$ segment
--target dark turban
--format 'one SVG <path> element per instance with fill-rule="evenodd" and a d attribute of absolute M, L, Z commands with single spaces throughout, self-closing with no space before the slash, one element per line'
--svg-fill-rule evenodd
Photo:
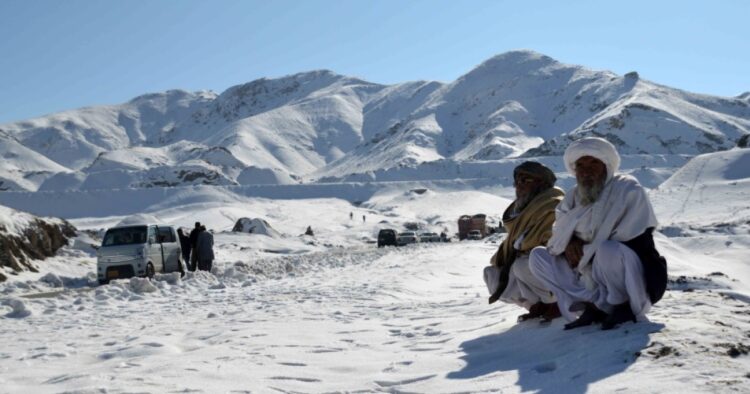
<path fill-rule="evenodd" d="M 553 187 L 556 181 L 556 178 L 553 172 L 547 167 L 540 163 L 531 161 L 526 161 L 518 165 L 514 170 L 514 181 L 519 174 L 525 174 L 541 180 L 546 189 Z"/>

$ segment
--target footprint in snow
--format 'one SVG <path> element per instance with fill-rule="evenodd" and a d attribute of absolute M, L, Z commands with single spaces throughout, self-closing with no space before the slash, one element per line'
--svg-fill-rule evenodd
<path fill-rule="evenodd" d="M 295 377 L 279 376 L 272 376 L 274 377 L 269 377 L 269 379 L 276 380 L 291 380 L 308 383 L 314 383 L 321 382 L 321 380 L 314 378 Z"/>
<path fill-rule="evenodd" d="M 538 365 L 533 368 L 536 372 L 541 373 L 546 373 L 554 371 L 557 369 L 557 364 L 554 362 L 546 362 L 548 363 L 543 363 Z"/>
<path fill-rule="evenodd" d="M 288 362 L 279 362 L 278 364 L 286 366 L 300 367 L 304 367 L 308 365 L 304 363 Z"/>
<path fill-rule="evenodd" d="M 412 362 L 414 361 L 402 361 L 404 362 L 399 362 L 393 363 L 388 367 L 382 370 L 382 372 L 386 373 L 390 373 L 397 372 L 402 369 L 402 367 L 408 366 L 414 363 Z"/>
<path fill-rule="evenodd" d="M 66 382 L 72 380 L 85 378 L 89 378 L 91 376 L 87 374 L 74 374 L 72 375 L 66 374 L 62 375 L 61 375 L 51 378 L 44 382 L 46 384 L 54 384 Z"/>
<path fill-rule="evenodd" d="M 391 387 L 409 384 L 422 381 L 428 380 L 433 378 L 437 375 L 432 374 L 434 375 L 430 375 L 395 381 L 390 381 L 378 380 L 374 382 L 381 387 Z"/>
<path fill-rule="evenodd" d="M 329 348 L 327 349 L 317 349 L 309 351 L 309 353 L 329 353 L 340 352 L 344 350 L 345 349 L 339 348 Z"/>

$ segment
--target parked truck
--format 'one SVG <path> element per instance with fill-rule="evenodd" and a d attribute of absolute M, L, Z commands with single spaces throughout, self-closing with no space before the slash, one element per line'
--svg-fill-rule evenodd
<path fill-rule="evenodd" d="M 482 238 L 486 237 L 489 233 L 489 228 L 487 225 L 487 220 L 486 215 L 480 213 L 472 216 L 468 215 L 462 215 L 458 220 L 458 230 L 459 240 L 463 240 L 467 238 L 470 231 L 474 230 L 478 230 L 480 233 Z"/>

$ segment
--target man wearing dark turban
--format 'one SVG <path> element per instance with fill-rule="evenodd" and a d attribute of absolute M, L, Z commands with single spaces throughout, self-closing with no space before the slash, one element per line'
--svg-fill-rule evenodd
<path fill-rule="evenodd" d="M 556 178 L 551 170 L 540 163 L 528 161 L 516 167 L 514 171 L 514 183 L 517 199 L 504 211 L 503 224 L 508 234 L 490 261 L 491 265 L 484 269 L 484 279 L 490 293 L 489 304 L 500 300 L 527 308 L 529 312 L 520 316 L 519 321 L 540 317 L 549 320 L 558 317 L 560 313 L 553 295 L 529 270 L 529 252 L 535 247 L 546 244 L 551 235 L 551 231 L 555 216 L 555 208 L 562 199 L 564 194 L 562 190 L 554 186 Z"/>

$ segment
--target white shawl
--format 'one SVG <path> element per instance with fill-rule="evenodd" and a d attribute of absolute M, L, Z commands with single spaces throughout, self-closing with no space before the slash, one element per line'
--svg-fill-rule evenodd
<path fill-rule="evenodd" d="M 563 254 L 577 227 L 582 219 L 590 219 L 585 223 L 581 223 L 585 228 L 585 233 L 592 234 L 592 240 L 583 247 L 583 256 L 577 268 L 589 288 L 594 284 L 591 278 L 591 266 L 592 258 L 599 246 L 606 240 L 627 241 L 643 233 L 648 228 L 657 226 L 657 220 L 645 190 L 632 176 L 616 174 L 606 184 L 598 200 L 589 206 L 583 206 L 577 196 L 577 185 L 571 189 L 556 209 L 556 220 L 553 226 L 552 236 L 548 242 L 548 250 L 553 255 Z"/>

